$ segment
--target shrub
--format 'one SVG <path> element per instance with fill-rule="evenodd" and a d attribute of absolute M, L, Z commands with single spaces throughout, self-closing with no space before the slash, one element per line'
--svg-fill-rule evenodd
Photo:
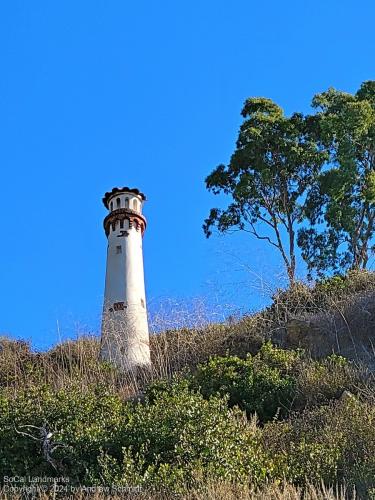
<path fill-rule="evenodd" d="M 265 313 L 273 319 L 277 324 L 283 324 L 291 318 L 301 314 L 315 312 L 319 309 L 311 287 L 301 282 L 296 282 L 294 285 L 286 289 L 277 289 L 272 298 L 273 302 L 271 306 L 268 307 Z"/>
<path fill-rule="evenodd" d="M 367 294 L 375 291 L 375 273 L 364 270 L 353 270 L 343 275 L 336 275 L 322 279 L 316 282 L 314 286 L 301 282 L 297 282 L 289 288 L 285 289 L 278 289 L 272 297 L 273 303 L 263 313 L 265 317 L 270 317 L 277 324 L 283 324 L 291 318 L 298 316 L 329 311 L 333 306 L 337 306 L 337 302 L 344 302 L 359 294 Z"/>
<path fill-rule="evenodd" d="M 214 394 L 224 395 L 228 393 L 230 406 L 237 405 L 249 414 L 256 412 L 262 422 L 274 418 L 277 413 L 283 415 L 288 412 L 295 393 L 296 378 L 288 373 L 295 366 L 299 353 L 283 351 L 275 348 L 270 344 L 266 344 L 255 357 L 249 355 L 245 360 L 235 357 L 214 357 L 207 363 L 199 366 L 194 376 L 193 383 L 206 398 Z"/>
<path fill-rule="evenodd" d="M 201 395 L 181 386 L 178 391 L 174 388 L 161 392 L 145 404 L 124 402 L 117 395 L 106 392 L 99 388 L 85 393 L 72 387 L 68 390 L 54 391 L 43 388 L 18 393 L 16 397 L 3 393 L 0 399 L 0 467 L 3 475 L 36 476 L 66 475 L 70 477 L 71 483 L 90 484 L 141 484 L 154 487 L 161 487 L 178 489 L 203 477 L 227 479 L 231 481 L 241 481 L 250 476 L 255 485 L 265 479 L 269 467 L 260 446 L 260 430 L 248 425 L 240 410 L 229 410 L 226 400 L 213 397 L 206 401 Z M 52 441 L 64 445 L 53 454 L 54 466 L 42 456 L 38 430 L 42 427 L 53 433 Z"/>
<path fill-rule="evenodd" d="M 126 408 L 117 395 L 107 393 L 99 387 L 94 390 L 83 393 L 80 389 L 72 387 L 55 392 L 47 387 L 34 387 L 24 391 L 19 391 L 16 396 L 2 394 L 0 401 L 3 410 L 0 414 L 0 464 L 3 475 L 35 476 L 52 475 L 62 471 L 78 481 L 84 478 L 86 470 L 96 468 L 96 457 L 103 446 L 118 449 L 116 442 L 113 438 L 117 430 L 129 416 Z M 53 433 L 53 442 L 60 442 L 64 445 L 54 454 L 57 471 L 42 455 L 39 429 L 43 427 Z"/>
<path fill-rule="evenodd" d="M 290 349 L 283 349 L 273 346 L 271 342 L 264 343 L 254 359 L 255 363 L 259 362 L 273 368 L 279 369 L 282 374 L 295 374 L 299 369 L 304 354 L 303 350 L 298 349 L 294 350 Z"/>
<path fill-rule="evenodd" d="M 347 297 L 357 293 L 375 291 L 375 273 L 365 270 L 351 270 L 344 275 L 337 275 L 319 280 L 316 285 L 314 291 L 315 295 L 319 296 L 324 296 L 335 299 Z"/>
<path fill-rule="evenodd" d="M 263 431 L 264 449 L 268 451 L 274 462 L 274 477 L 285 478 L 295 484 L 303 484 L 307 481 L 318 483 L 324 482 L 330 484 L 337 482 L 344 482 L 348 485 L 355 485 L 362 498 L 368 490 L 375 486 L 375 411 L 374 407 L 351 396 L 339 401 L 332 402 L 328 405 L 313 409 L 294 416 L 287 422 L 266 424 Z"/>
<path fill-rule="evenodd" d="M 146 466 L 151 467 L 152 477 L 159 476 L 162 470 L 171 469 L 176 474 L 183 476 L 184 482 L 191 483 L 197 474 L 237 481 L 250 477 L 256 484 L 266 476 L 267 469 L 259 444 L 259 430 L 250 427 L 239 410 L 228 410 L 226 400 L 213 397 L 206 400 L 199 394 L 193 392 L 179 384 L 179 390 L 172 384 L 171 391 L 165 390 L 156 396 L 152 404 L 140 405 L 135 406 L 130 425 L 126 428 L 123 442 L 125 446 L 131 446 L 136 453 L 142 451 Z M 145 477 L 151 473 L 149 469 Z"/>
<path fill-rule="evenodd" d="M 299 372 L 297 379 L 297 395 L 294 408 L 300 409 L 308 405 L 313 405 L 326 403 L 331 399 L 337 399 L 342 395 L 345 390 L 355 393 L 363 386 L 363 381 L 360 373 L 345 357 L 333 354 L 321 360 L 306 359 L 301 366 Z"/>
<path fill-rule="evenodd" d="M 205 364 L 199 365 L 191 380 L 191 386 L 199 390 L 206 397 L 216 394 L 229 396 L 228 402 L 231 407 L 237 405 L 249 414 L 256 412 L 262 423 L 268 421 L 276 416 L 283 417 L 287 416 L 290 410 L 300 410 L 306 407 L 327 403 L 330 399 L 338 399 L 345 390 L 355 393 L 364 385 L 361 373 L 343 357 L 334 354 L 318 361 L 312 359 L 300 350 L 287 350 L 274 347 L 271 343 L 267 341 L 262 347 L 256 356 L 249 356 L 245 360 L 234 356 L 226 357 L 215 357 Z"/>
<path fill-rule="evenodd" d="M 25 384 L 35 370 L 35 365 L 34 358 L 31 352 L 29 343 L 22 341 L 12 340 L 6 337 L 0 337 L 0 387 L 5 387 L 17 383 Z"/>

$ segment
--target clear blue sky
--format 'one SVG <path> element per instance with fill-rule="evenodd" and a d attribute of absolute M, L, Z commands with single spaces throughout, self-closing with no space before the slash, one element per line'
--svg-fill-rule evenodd
<path fill-rule="evenodd" d="M 205 191 L 204 178 L 218 163 L 227 162 L 235 144 L 243 101 L 250 96 L 267 96 L 277 101 L 288 113 L 295 110 L 308 111 L 312 94 L 333 86 L 353 93 L 364 79 L 374 79 L 374 42 L 375 4 L 373 0 L 255 1 L 248 0 L 162 1 L 91 0 L 31 1 L 10 0 L 0 6 L 1 87 L 0 95 L 1 161 L 0 332 L 32 340 L 35 347 L 44 348 L 57 341 L 57 320 L 62 338 L 72 337 L 80 330 L 97 331 L 104 284 L 106 240 L 101 226 L 105 211 L 100 200 L 104 192 L 119 184 L 140 187 L 149 197 L 145 210 L 149 223 L 144 242 L 147 293 L 150 307 L 157 309 L 164 296 L 179 300 L 199 297 L 248 309 L 261 304 L 259 277 L 275 285 L 282 265 L 272 250 L 244 235 L 206 240 L 200 227 L 210 207 L 217 204 L 216 198 Z"/>

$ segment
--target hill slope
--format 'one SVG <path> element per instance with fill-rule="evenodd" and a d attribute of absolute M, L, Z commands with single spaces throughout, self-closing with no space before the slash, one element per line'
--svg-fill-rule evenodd
<path fill-rule="evenodd" d="M 130 492 L 142 498 L 168 498 L 177 493 L 186 498 L 252 498 L 282 495 L 275 483 L 299 499 L 298 488 L 310 483 L 317 486 L 346 485 L 349 492 L 355 487 L 361 498 L 370 498 L 375 487 L 375 414 L 371 351 L 375 278 L 370 272 L 327 281 L 312 288 L 299 284 L 292 290 L 278 292 L 269 308 L 257 314 L 222 324 L 214 324 L 195 329 L 169 330 L 151 338 L 154 372 L 135 375 L 119 373 L 113 366 L 98 361 L 98 339 L 87 337 L 58 345 L 46 353 L 33 353 L 27 343 L 3 338 L 0 342 L 0 474 L 5 495 L 11 477 L 66 478 L 71 491 L 80 492 L 83 486 L 114 488 L 112 493 L 125 493 L 120 488 L 133 488 Z M 312 490 L 311 494 L 327 498 L 332 493 Z"/>

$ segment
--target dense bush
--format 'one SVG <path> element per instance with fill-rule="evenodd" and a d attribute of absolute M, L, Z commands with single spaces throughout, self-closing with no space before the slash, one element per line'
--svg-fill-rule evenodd
<path fill-rule="evenodd" d="M 197 475 L 239 481 L 249 477 L 255 484 L 265 479 L 268 467 L 259 444 L 260 435 L 258 430 L 249 426 L 242 413 L 237 410 L 228 410 L 225 399 L 213 398 L 206 400 L 200 395 L 179 384 L 179 390 L 172 389 L 161 392 L 152 403 L 136 406 L 132 418 L 131 425 L 126 428 L 123 443 L 138 453 L 142 453 L 144 464 L 147 467 L 144 480 L 158 483 L 167 480 L 176 483 L 191 483 Z M 162 481 L 161 475 L 166 476 Z"/>
<path fill-rule="evenodd" d="M 256 413 L 259 420 L 265 422 L 271 419 L 285 417 L 291 411 L 326 403 L 341 396 L 345 390 L 355 393 L 365 386 L 361 373 L 343 357 L 333 354 L 321 360 L 313 360 L 301 350 L 288 350 L 277 348 L 267 341 L 255 356 L 249 355 L 244 359 L 235 356 L 213 357 L 206 363 L 198 365 L 197 369 L 186 378 L 174 377 L 170 380 L 159 380 L 149 385 L 145 391 L 151 402 L 158 394 L 168 391 L 180 391 L 188 383 L 191 388 L 208 398 L 213 395 L 227 396 L 229 407 L 238 406 L 250 415 Z"/>
<path fill-rule="evenodd" d="M 248 425 L 241 412 L 228 410 L 225 399 L 212 398 L 208 400 L 180 385 L 179 391 L 173 390 L 160 393 L 153 401 L 144 404 L 123 402 L 118 396 L 97 390 L 84 394 L 73 388 L 53 393 L 47 389 L 19 393 L 16 397 L 3 394 L 0 400 L 0 468 L 3 475 L 36 476 L 63 474 L 69 476 L 73 482 L 95 484 L 143 484 L 177 488 L 199 477 L 214 477 L 237 481 L 250 477 L 255 484 L 265 479 L 268 467 L 259 443 L 260 439 L 259 430 Z M 38 429 L 46 425 L 53 434 L 53 440 L 64 445 L 53 454 L 55 469 L 42 455 Z"/>
<path fill-rule="evenodd" d="M 4 390 L 0 393 L 0 475 L 39 476 L 69 476 L 72 484 L 104 485 L 108 484 L 141 486 L 150 489 L 166 489 L 179 492 L 211 480 L 229 481 L 240 485 L 247 481 L 256 486 L 266 482 L 287 480 L 300 486 L 307 482 L 333 484 L 340 481 L 355 485 L 363 494 L 375 485 L 375 410 L 372 402 L 373 394 L 368 387 L 368 403 L 347 392 L 345 397 L 331 400 L 338 394 L 328 391 L 325 398 L 315 402 L 315 406 L 290 415 L 282 421 L 274 419 L 260 428 L 238 408 L 227 408 L 235 404 L 225 393 L 258 410 L 266 421 L 278 410 L 270 395 L 279 402 L 286 393 L 282 380 L 293 380 L 293 390 L 298 391 L 299 378 L 308 365 L 301 352 L 280 350 L 266 344 L 258 355 L 244 360 L 237 358 L 217 358 L 200 367 L 195 375 L 155 383 L 148 388 L 144 402 L 127 402 L 119 395 L 101 386 L 85 391 L 73 386 L 56 391 L 46 386 L 30 388 L 16 393 Z M 48 462 L 42 452 L 39 429 L 43 427 L 52 433 L 51 445 L 61 444 L 52 454 L 53 461 Z M 346 369 L 347 362 L 338 356 L 320 362 L 319 377 L 326 378 L 328 370 Z M 207 392 L 203 396 L 194 388 L 198 380 L 205 383 Z"/>
<path fill-rule="evenodd" d="M 299 409 L 314 405 L 327 403 L 330 400 L 337 399 L 346 391 L 356 393 L 365 387 L 364 373 L 359 372 L 358 369 L 345 358 L 335 354 L 333 354 L 320 360 L 304 359 L 299 369 L 297 379 L 297 389 L 296 398 L 293 405 L 293 409 Z"/>
<path fill-rule="evenodd" d="M 322 481 L 331 484 L 337 481 L 356 486 L 357 490 L 365 497 L 365 492 L 375 486 L 375 407 L 352 396 L 348 397 L 321 407 L 295 415 L 288 422 L 266 424 L 263 432 L 264 448 L 273 459 L 275 476 L 282 476 L 296 484 L 303 484 L 308 480 L 316 483 Z"/>
<path fill-rule="evenodd" d="M 375 273 L 367 270 L 351 270 L 345 274 L 324 278 L 317 282 L 314 289 L 314 294 L 317 296 L 326 296 L 337 299 L 350 296 L 359 293 L 367 293 L 375 290 Z"/>
<path fill-rule="evenodd" d="M 53 433 L 52 442 L 60 442 L 64 445 L 54 453 L 56 469 L 76 479 L 82 479 L 86 470 L 96 469 L 96 457 L 103 446 L 117 446 L 113 436 L 128 418 L 127 408 L 117 395 L 107 393 L 100 387 L 84 393 L 78 388 L 71 387 L 58 391 L 53 391 L 47 387 L 36 386 L 25 391 L 19 391 L 16 396 L 4 393 L 0 396 L 1 411 L 0 416 L 0 465 L 3 475 L 37 476 L 50 475 L 54 472 L 54 467 L 43 458 L 41 451 L 40 429 L 44 427 Z"/>
<path fill-rule="evenodd" d="M 374 486 L 375 468 L 375 415 L 372 387 L 363 385 L 362 393 L 368 401 L 362 401 L 347 390 L 359 389 L 359 382 L 354 370 L 344 358 L 335 355 L 319 361 L 310 360 L 302 351 L 283 350 L 266 343 L 256 356 L 213 358 L 189 375 L 175 377 L 171 381 L 160 380 L 148 386 L 143 403 L 126 401 L 121 393 L 97 384 L 85 390 L 78 384 L 57 390 L 46 385 L 31 385 L 17 391 L 3 388 L 0 394 L 0 475 L 39 476 L 69 476 L 72 484 L 94 484 L 138 485 L 150 489 L 166 489 L 179 492 L 211 480 L 229 481 L 240 485 L 249 480 L 253 486 L 286 479 L 294 484 L 346 482 L 356 486 L 363 494 Z M 60 445 L 52 453 L 49 462 L 41 449 L 40 428 L 52 433 L 51 446 Z M 249 416 L 255 411 L 265 425 L 259 428 Z M 290 409 L 299 411 L 291 414 Z"/>
<path fill-rule="evenodd" d="M 223 395 L 228 394 L 230 406 L 237 405 L 249 414 L 256 413 L 261 421 L 266 421 L 275 417 L 276 413 L 286 414 L 289 409 L 295 393 L 296 378 L 288 373 L 296 362 L 297 356 L 295 351 L 288 352 L 274 349 L 270 344 L 265 344 L 256 356 L 249 355 L 245 360 L 237 357 L 214 357 L 205 364 L 199 366 L 193 378 L 193 384 L 200 388 L 201 393 L 206 397 L 216 394 Z"/>

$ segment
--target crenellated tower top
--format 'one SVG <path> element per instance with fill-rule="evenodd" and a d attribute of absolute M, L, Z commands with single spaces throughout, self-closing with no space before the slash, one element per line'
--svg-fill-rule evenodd
<path fill-rule="evenodd" d="M 146 201 L 146 196 L 136 188 L 122 187 L 123 188 L 114 187 L 110 192 L 106 192 L 103 198 L 103 202 L 106 208 L 110 210 L 110 203 L 113 198 L 117 196 L 123 197 L 125 195 L 136 197 L 142 200 L 142 201 Z"/>

